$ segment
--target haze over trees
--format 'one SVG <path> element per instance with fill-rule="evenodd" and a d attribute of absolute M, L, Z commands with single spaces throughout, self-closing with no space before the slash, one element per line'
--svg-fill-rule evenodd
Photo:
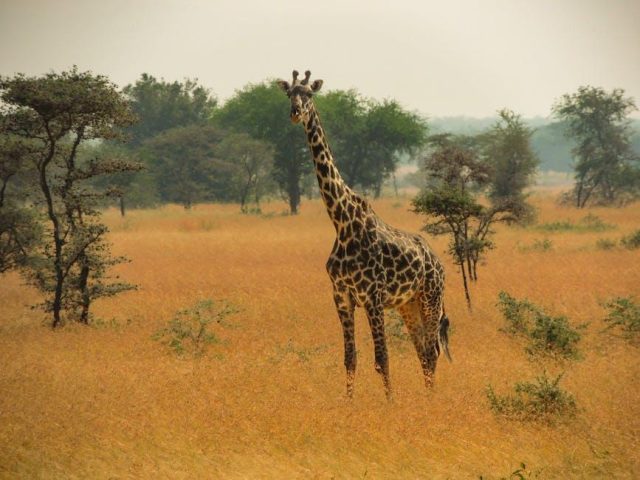
<path fill-rule="evenodd" d="M 572 152 L 575 158 L 575 186 L 569 197 L 579 209 L 585 207 L 588 203 L 607 204 L 621 203 L 637 197 L 640 193 L 640 156 L 632 149 L 629 115 L 636 107 L 633 99 L 625 96 L 624 90 L 618 89 L 608 92 L 601 88 L 582 86 L 576 93 L 564 95 L 553 107 L 554 116 L 566 122 L 568 135 L 576 141 L 576 146 Z"/>

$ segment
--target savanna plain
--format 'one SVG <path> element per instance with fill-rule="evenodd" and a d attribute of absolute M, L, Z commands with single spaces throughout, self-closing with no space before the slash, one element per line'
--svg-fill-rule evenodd
<path fill-rule="evenodd" d="M 618 296 L 640 295 L 640 250 L 596 247 L 600 238 L 618 239 L 640 226 L 640 205 L 582 210 L 557 206 L 553 193 L 537 190 L 530 199 L 538 210 L 538 222 L 578 221 L 589 213 L 616 227 L 607 231 L 544 232 L 534 227 L 497 227 L 495 245 L 472 288 L 473 312 L 467 311 L 460 276 L 446 253 L 446 238 L 427 238 L 444 263 L 447 272 L 446 309 L 451 322 L 450 347 L 454 362 L 439 359 L 434 390 L 426 392 L 417 358 L 410 342 L 394 336 L 388 340 L 394 400 L 388 403 L 373 365 L 373 345 L 365 316 L 356 311 L 358 359 L 355 398 L 346 399 L 342 336 L 324 265 L 335 234 L 320 200 L 305 201 L 298 216 L 280 215 L 286 205 L 276 202 L 264 205 L 264 215 L 241 215 L 236 205 L 200 205 L 188 212 L 176 206 L 130 212 L 122 219 L 114 209 L 105 213 L 114 253 L 128 256 L 132 262 L 117 266 L 117 273 L 140 289 L 96 302 L 94 326 L 68 325 L 54 332 L 44 323 L 42 313 L 28 308 L 40 298 L 14 274 L 0 278 L 0 478 L 428 478 L 433 479 L 506 478 L 524 462 L 531 478 L 640 478 L 640 349 L 605 329 L 603 301 Z M 526 298 L 556 315 L 566 315 L 573 325 L 584 324 L 579 359 L 561 362 L 527 356 L 523 343 L 499 330 L 505 323 L 496 305 L 500 290 L 519 298 Z M 552 376 L 564 371 L 561 386 L 576 398 L 577 415 L 551 423 L 513 421 L 494 415 L 485 394 L 489 384 L 499 393 L 509 392 L 515 382 L 532 379 L 545 370 Z M 231 303 L 235 312 L 210 328 L 217 338 L 201 356 L 181 355 L 154 338 L 178 312 L 205 298 Z M 410 211 L 409 198 L 372 201 L 376 212 L 390 224 L 409 231 L 419 231 L 424 220 Z M 547 248 L 534 248 L 547 238 Z"/>

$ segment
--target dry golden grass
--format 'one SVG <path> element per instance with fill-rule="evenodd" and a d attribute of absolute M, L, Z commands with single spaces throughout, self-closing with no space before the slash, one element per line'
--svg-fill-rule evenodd
<path fill-rule="evenodd" d="M 640 205 L 619 209 L 595 209 L 591 212 L 619 228 L 611 232 L 545 234 L 537 230 L 499 227 L 496 245 L 473 290 L 474 314 L 466 312 L 459 276 L 444 253 L 445 239 L 430 239 L 448 268 L 446 308 L 453 325 L 451 347 L 454 363 L 439 362 L 435 390 L 426 393 L 413 347 L 393 341 L 389 350 L 395 401 L 388 404 L 373 365 L 372 341 L 364 315 L 357 315 L 359 362 L 354 401 L 345 400 L 341 334 L 324 265 L 335 233 L 320 202 L 305 202 L 300 215 L 263 218 L 239 215 L 236 206 L 201 206 L 188 213 L 175 206 L 152 211 L 131 211 L 123 221 L 114 210 L 106 213 L 115 253 L 127 254 L 133 261 L 117 268 L 124 278 L 140 285 L 140 290 L 99 302 L 94 312 L 105 321 L 114 318 L 118 325 L 84 328 L 71 325 L 55 333 L 41 324 L 41 314 L 24 307 L 39 298 L 13 274 L 0 279 L 0 477 L 11 478 L 469 478 L 506 476 L 524 462 L 542 478 L 639 478 L 640 465 L 640 352 L 620 339 L 603 333 L 601 300 L 618 295 L 640 294 L 640 252 L 617 248 L 606 252 L 595 248 L 597 238 L 618 238 L 640 226 Z M 503 322 L 494 304 L 501 289 L 547 307 L 553 314 L 566 314 L 574 324 L 590 322 L 580 345 L 584 359 L 560 365 L 529 361 L 520 343 L 497 331 Z M 544 367 L 551 373 L 567 370 L 561 386 L 574 394 L 580 410 L 576 418 L 553 426 L 512 422 L 496 418 L 489 410 L 484 390 L 489 383 L 503 393 L 516 381 L 530 379 Z M 177 311 L 203 298 L 228 299 L 239 308 L 227 327 L 214 327 L 221 340 L 202 359 L 178 358 L 150 337 Z M 422 220 L 408 211 L 409 201 L 382 200 L 374 204 L 379 214 L 393 225 L 416 232 Z M 586 212 L 557 207 L 547 195 L 533 197 L 542 221 L 580 219 Z M 553 241 L 553 249 L 543 253 L 522 248 L 546 236 Z M 285 205 L 271 204 L 267 208 L 278 213 Z"/>

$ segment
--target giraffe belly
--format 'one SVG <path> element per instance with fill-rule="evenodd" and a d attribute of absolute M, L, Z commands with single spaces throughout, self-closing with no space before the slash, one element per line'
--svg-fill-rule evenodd
<path fill-rule="evenodd" d="M 385 294 L 383 300 L 384 307 L 395 307 L 405 304 L 414 299 L 419 293 L 420 287 L 422 283 L 418 277 L 411 278 L 401 279 L 399 280 L 401 281 L 395 280 L 386 283 Z"/>

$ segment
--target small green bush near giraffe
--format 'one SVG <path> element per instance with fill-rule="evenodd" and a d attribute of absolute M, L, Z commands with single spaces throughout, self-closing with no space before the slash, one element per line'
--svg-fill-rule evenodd
<path fill-rule="evenodd" d="M 565 358 L 577 358 L 579 354 L 577 345 L 581 338 L 578 328 L 572 326 L 565 316 L 552 316 L 548 314 L 540 307 L 525 299 L 518 300 L 502 290 L 499 294 L 498 307 L 506 322 L 505 332 L 515 336 L 526 338 L 529 343 L 524 349 L 531 355 L 542 354 Z"/>

